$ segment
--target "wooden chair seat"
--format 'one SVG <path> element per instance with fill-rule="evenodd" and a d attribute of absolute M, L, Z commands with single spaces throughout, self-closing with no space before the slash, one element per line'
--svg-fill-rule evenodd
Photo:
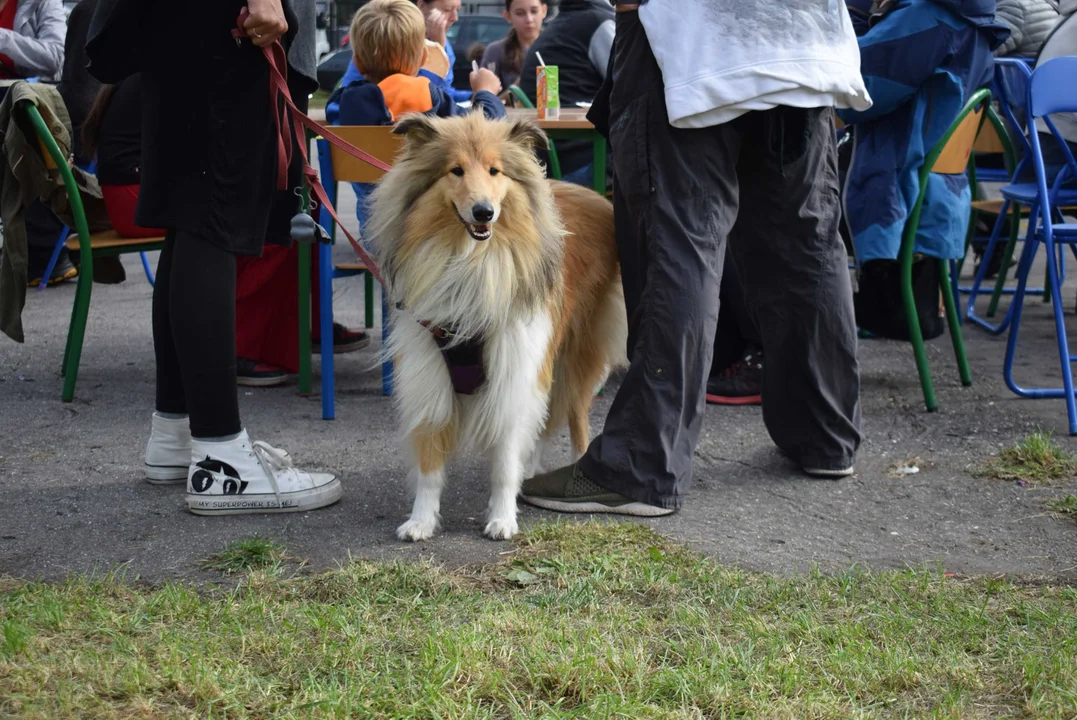
<path fill-rule="evenodd" d="M 90 239 L 91 249 L 95 251 L 100 250 L 121 250 L 125 247 L 140 248 L 152 243 L 163 243 L 165 237 L 131 238 L 122 237 L 114 229 L 92 234 Z M 66 242 L 67 249 L 76 251 L 80 249 L 78 235 L 71 234 Z M 133 249 L 132 252 L 138 251 Z"/>

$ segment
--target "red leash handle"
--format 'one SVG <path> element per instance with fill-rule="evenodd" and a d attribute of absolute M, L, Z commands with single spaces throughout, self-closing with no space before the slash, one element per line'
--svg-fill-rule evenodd
<path fill-rule="evenodd" d="M 293 133 L 303 161 L 303 174 L 314 195 L 340 228 L 369 272 L 384 286 L 384 281 L 374 260 L 341 222 L 322 185 L 316 171 L 310 166 L 307 151 L 307 140 L 304 130 L 308 129 L 322 137 L 331 144 L 355 158 L 386 172 L 392 167 L 379 159 L 332 134 L 325 127 L 314 121 L 296 107 L 287 84 L 287 56 L 279 40 L 262 48 L 270 69 L 270 79 L 269 88 L 277 137 L 278 190 L 286 190 L 288 185 L 288 172 L 292 159 L 292 146 L 291 137 Z M 249 35 L 243 25 L 250 11 L 244 6 L 237 20 L 237 28 L 230 31 L 238 43 Z"/>

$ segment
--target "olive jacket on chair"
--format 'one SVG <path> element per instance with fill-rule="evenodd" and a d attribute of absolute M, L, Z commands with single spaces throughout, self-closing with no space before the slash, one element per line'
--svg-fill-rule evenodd
<path fill-rule="evenodd" d="M 16 104 L 27 100 L 36 106 L 60 147 L 70 159 L 72 154 L 70 119 L 58 91 L 53 86 L 18 82 L 9 89 L 0 106 L 0 144 L 4 153 L 0 166 L 0 218 L 3 222 L 3 246 L 0 250 L 0 330 L 17 342 L 24 342 L 21 313 L 24 306 L 27 287 L 27 239 L 25 225 L 25 209 L 34 199 L 41 199 L 66 225 L 74 224 L 60 171 L 47 168 L 43 153 L 32 127 L 15 113 Z M 72 167 L 80 192 L 90 230 L 94 232 L 110 228 L 99 185 L 95 178 L 76 167 Z"/>

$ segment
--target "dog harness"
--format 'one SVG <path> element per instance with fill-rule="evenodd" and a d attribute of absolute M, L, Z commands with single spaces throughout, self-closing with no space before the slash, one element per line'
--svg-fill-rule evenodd
<path fill-rule="evenodd" d="M 452 344 L 456 336 L 455 331 L 434 325 L 427 320 L 416 321 L 430 332 L 441 353 L 449 372 L 451 382 L 455 393 L 465 395 L 473 395 L 485 382 L 486 378 L 484 360 L 485 339 L 481 336 Z M 403 302 L 396 305 L 398 310 L 404 310 Z"/>
<path fill-rule="evenodd" d="M 452 331 L 432 325 L 426 321 L 419 322 L 430 331 L 441 352 L 448 369 L 454 392 L 465 395 L 472 395 L 485 383 L 484 350 L 485 343 L 483 337 L 471 338 L 450 346 L 455 335 Z"/>

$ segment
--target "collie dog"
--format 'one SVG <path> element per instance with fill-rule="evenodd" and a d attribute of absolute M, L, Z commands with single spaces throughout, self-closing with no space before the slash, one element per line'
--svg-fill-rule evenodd
<path fill-rule="evenodd" d="M 430 538 L 437 529 L 446 462 L 458 452 L 487 453 L 491 467 L 491 491 L 484 534 L 494 539 L 508 539 L 517 532 L 517 497 L 522 481 L 540 469 L 543 450 L 567 422 L 577 458 L 589 444 L 589 412 L 595 391 L 613 367 L 626 364 L 627 325 L 614 236 L 612 205 L 603 197 L 577 185 L 547 181 L 533 149 L 546 146 L 546 137 L 532 122 L 488 121 L 478 112 L 465 117 L 440 120 L 414 114 L 401 120 L 394 131 L 405 136 L 404 148 L 371 197 L 367 232 L 386 283 L 392 318 L 388 352 L 395 358 L 395 393 L 415 490 L 411 517 L 396 530 L 399 538 L 417 541 Z"/>

